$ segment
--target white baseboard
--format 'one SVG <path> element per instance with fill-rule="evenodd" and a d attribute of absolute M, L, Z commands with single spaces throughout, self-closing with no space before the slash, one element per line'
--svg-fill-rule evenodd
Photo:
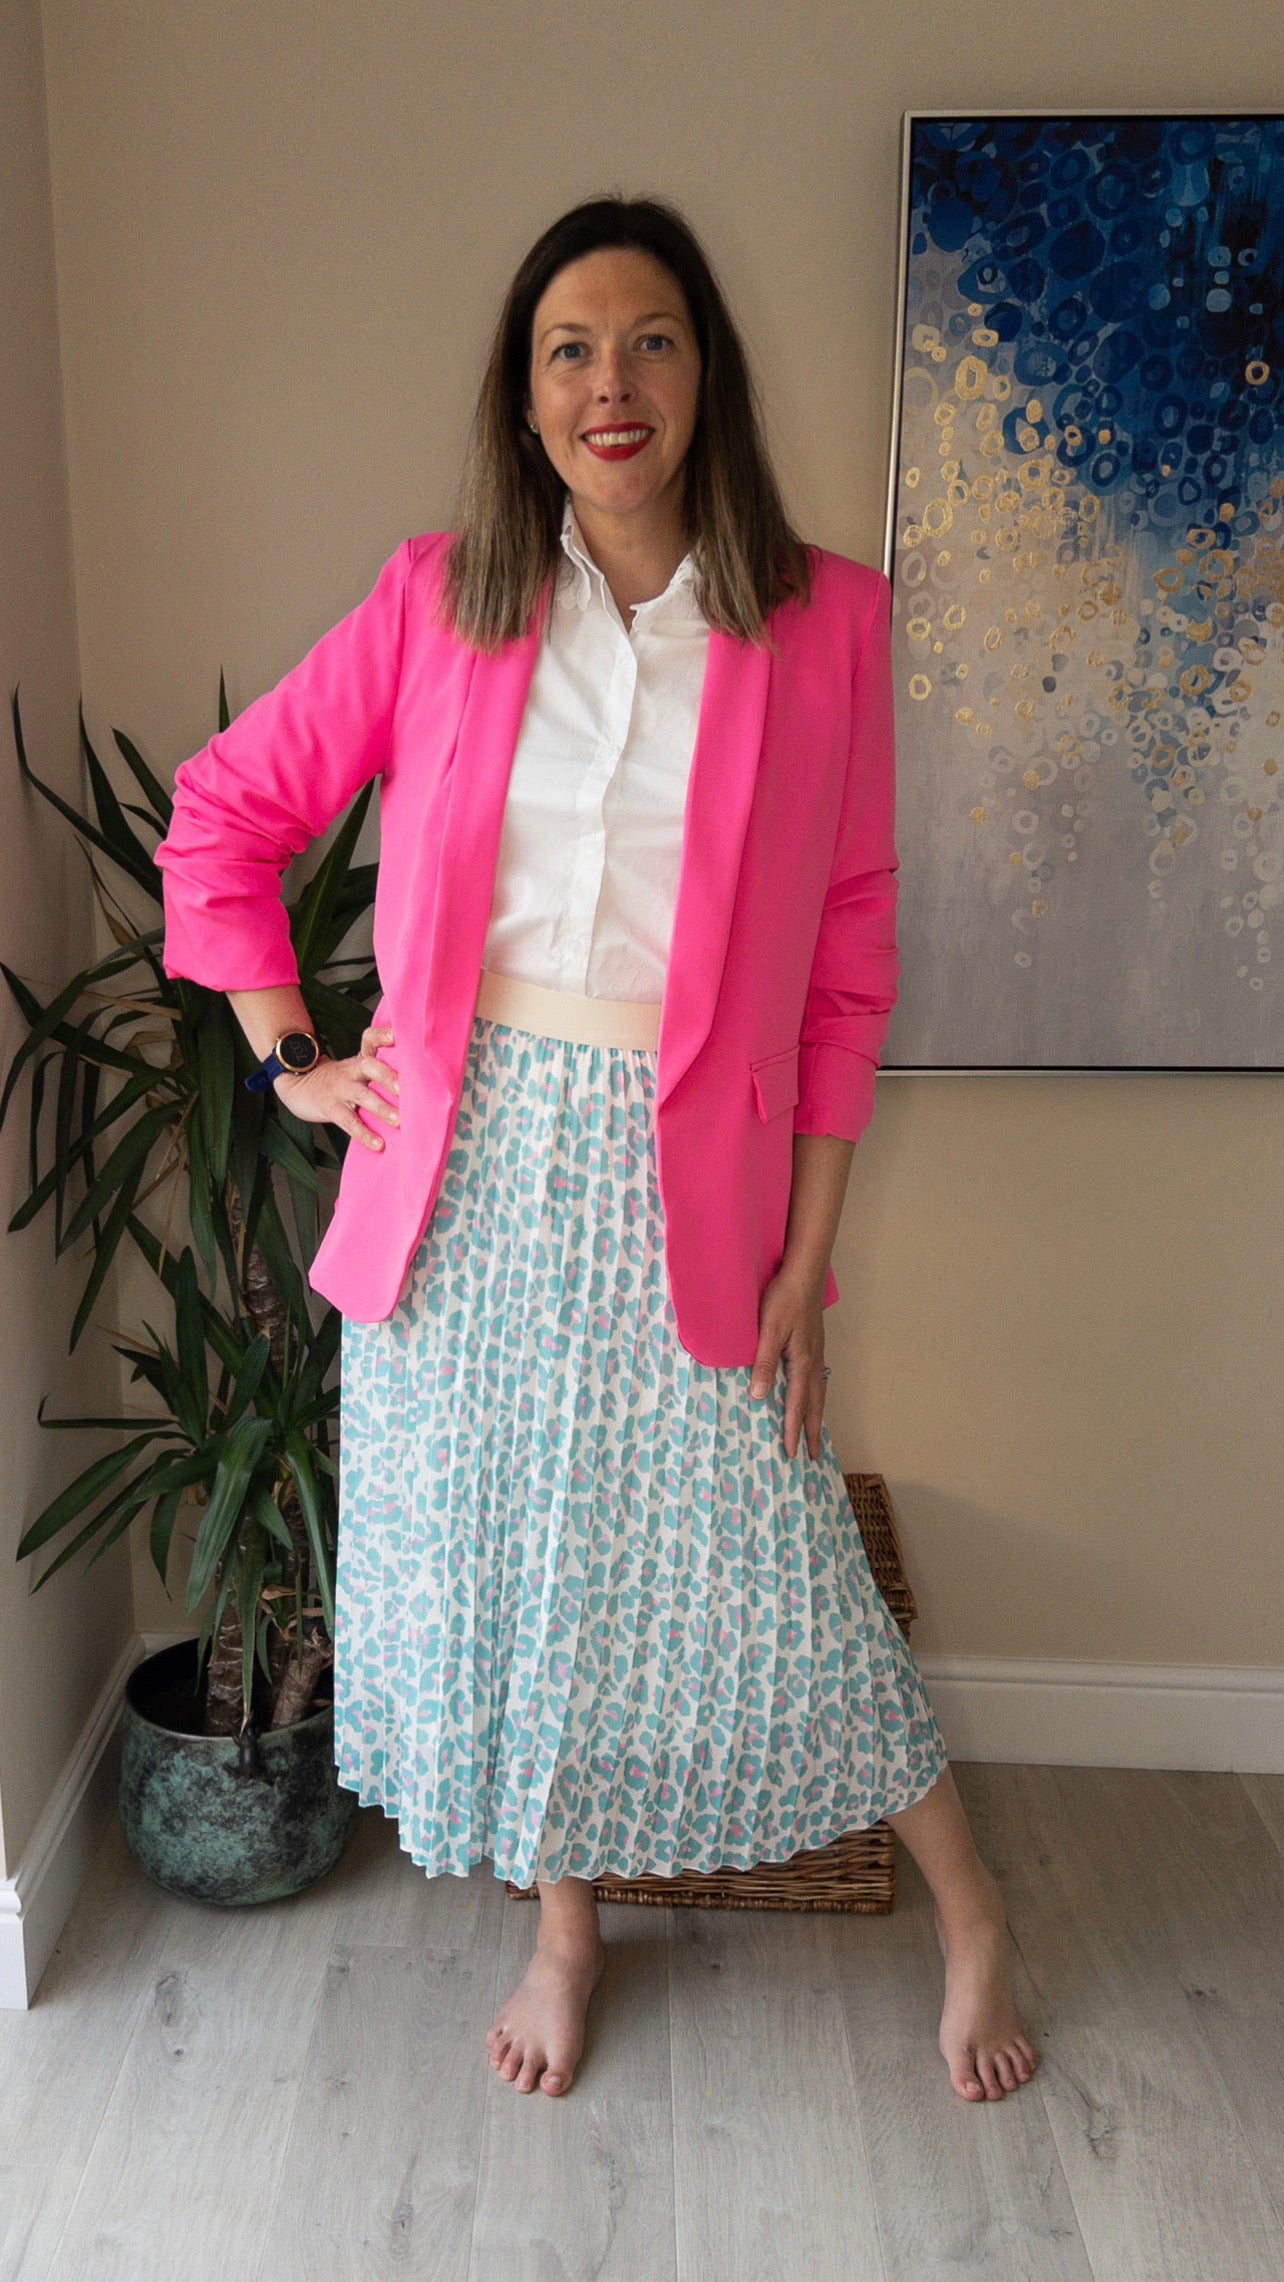
<path fill-rule="evenodd" d="M 1185 1666 L 926 1656 L 918 1660 L 950 1757 L 962 1761 L 1284 1774 L 1284 1670 L 1268 1667 Z M 191 1633 L 137 1633 L 119 1657 L 13 1876 L 0 1882 L 0 2009 L 28 2009 L 111 1816 L 117 1811 L 120 1715 L 127 1676 L 143 1657 Z"/>
<path fill-rule="evenodd" d="M 918 1663 L 951 1758 L 984 1762 L 1284 1774 L 1284 1670 L 1271 1667 L 1176 1666 L 1098 1662 L 924 1656 Z"/>
<path fill-rule="evenodd" d="M 0 1881 L 0 2009 L 27 2009 L 72 1908 L 95 1852 L 117 1807 L 120 1760 L 120 1720 L 128 1675 L 143 1658 L 174 1640 L 195 1635 L 181 1631 L 135 1634 L 123 1649 L 98 1696 L 53 1793 L 12 1876 Z"/>

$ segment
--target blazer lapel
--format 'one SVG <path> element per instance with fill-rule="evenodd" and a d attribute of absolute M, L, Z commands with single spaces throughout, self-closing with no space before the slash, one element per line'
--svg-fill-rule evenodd
<path fill-rule="evenodd" d="M 716 628 L 711 630 L 704 685 L 686 797 L 677 901 L 661 1008 L 657 1069 L 657 1106 L 674 1089 L 709 1035 L 724 965 L 732 910 L 761 751 L 770 679 L 771 656 L 765 645 L 745 642 Z"/>
<path fill-rule="evenodd" d="M 474 1011 L 493 896 L 504 810 L 518 738 L 552 592 L 551 578 L 527 633 L 496 654 L 476 653 L 460 718 L 442 834 L 441 862 L 424 980 L 426 1045 L 438 1047 L 448 1068 L 460 1058 Z"/>

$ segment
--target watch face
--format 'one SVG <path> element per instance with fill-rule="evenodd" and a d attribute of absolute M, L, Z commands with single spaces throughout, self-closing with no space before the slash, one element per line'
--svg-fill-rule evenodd
<path fill-rule="evenodd" d="M 300 1072 L 310 1069 L 319 1058 L 319 1048 L 317 1040 L 310 1034 L 305 1032 L 286 1033 L 280 1040 L 276 1050 L 279 1059 L 288 1070 Z"/>

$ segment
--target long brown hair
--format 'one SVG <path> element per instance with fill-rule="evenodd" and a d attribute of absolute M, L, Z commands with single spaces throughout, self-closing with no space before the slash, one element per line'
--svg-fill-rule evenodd
<path fill-rule="evenodd" d="M 756 390 L 743 344 L 707 255 L 680 211 L 662 200 L 611 195 L 588 200 L 567 211 L 537 238 L 512 279 L 500 313 L 474 415 L 441 600 L 442 621 L 470 645 L 493 652 L 525 633 L 559 553 L 566 487 L 526 420 L 534 313 L 549 282 L 567 264 L 603 247 L 629 247 L 648 252 L 668 269 L 683 290 L 702 359 L 697 418 L 685 464 L 684 531 L 693 559 L 696 599 L 711 625 L 751 641 L 764 638 L 767 616 L 790 596 L 805 605 L 811 597 L 811 553 L 789 523 L 763 437 Z"/>

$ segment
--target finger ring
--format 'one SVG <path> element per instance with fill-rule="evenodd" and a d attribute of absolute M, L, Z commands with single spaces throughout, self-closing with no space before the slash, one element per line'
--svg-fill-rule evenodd
<path fill-rule="evenodd" d="M 827 1380 L 831 1374 L 830 1368 L 825 1366 L 822 1370 L 822 1377 Z"/>

